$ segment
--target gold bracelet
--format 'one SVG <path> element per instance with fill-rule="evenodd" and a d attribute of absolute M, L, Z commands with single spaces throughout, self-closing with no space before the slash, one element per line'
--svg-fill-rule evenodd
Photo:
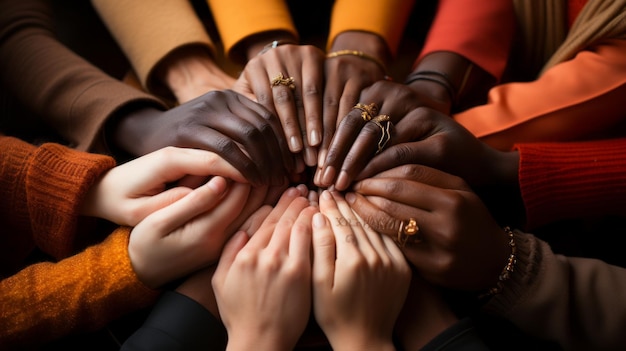
<path fill-rule="evenodd" d="M 355 50 L 339 50 L 327 54 L 325 58 L 332 58 L 340 56 L 350 55 L 359 57 L 366 60 L 373 62 L 378 65 L 380 69 L 384 72 L 385 76 L 387 76 L 387 71 L 385 65 L 382 61 L 375 57 L 367 54 L 361 51 Z"/>
<path fill-rule="evenodd" d="M 502 291 L 504 286 L 504 282 L 510 279 L 511 275 L 514 271 L 517 259 L 516 258 L 516 245 L 514 239 L 514 234 L 508 226 L 503 228 L 506 233 L 509 237 L 509 246 L 511 249 L 511 253 L 504 268 L 500 274 L 496 286 L 491 288 L 485 292 L 479 295 L 478 299 L 481 299 L 492 296 L 498 294 Z"/>

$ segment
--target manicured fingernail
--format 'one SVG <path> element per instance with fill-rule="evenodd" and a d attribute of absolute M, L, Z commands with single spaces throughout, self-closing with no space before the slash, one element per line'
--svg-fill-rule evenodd
<path fill-rule="evenodd" d="M 318 212 L 319 213 L 314 214 L 312 222 L 314 228 L 323 228 L 326 224 L 325 217 L 323 214 Z"/>
<path fill-rule="evenodd" d="M 317 130 L 313 130 L 310 134 L 309 143 L 311 146 L 317 146 L 320 142 L 320 135 L 318 131 Z"/>
<path fill-rule="evenodd" d="M 343 171 L 342 170 L 337 178 L 335 185 L 336 189 L 340 191 L 344 190 L 348 187 L 349 183 L 349 177 L 347 173 L 348 172 Z"/>
<path fill-rule="evenodd" d="M 316 166 L 316 151 L 315 149 L 311 147 L 307 147 L 304 151 L 304 160 L 306 165 L 310 167 Z"/>
<path fill-rule="evenodd" d="M 336 173 L 335 168 L 331 166 L 330 166 L 328 167 L 327 167 L 323 174 L 322 179 L 322 185 L 326 185 L 327 186 L 333 183 L 334 179 L 335 179 Z"/>
<path fill-rule="evenodd" d="M 224 178 L 219 176 L 214 176 L 216 177 L 213 177 L 208 181 L 207 186 L 217 193 L 217 194 L 221 194 L 226 191 L 227 186 L 227 182 Z"/>
<path fill-rule="evenodd" d="M 318 159 L 318 167 L 321 168 L 322 168 L 325 162 L 327 153 L 327 150 L 324 149 L 319 152 Z"/>
<path fill-rule="evenodd" d="M 352 192 L 351 194 L 350 192 L 345 194 L 345 199 L 349 204 L 353 204 L 355 202 L 356 198 L 356 197 Z"/>
<path fill-rule="evenodd" d="M 301 151 L 302 147 L 302 143 L 300 141 L 296 136 L 292 136 L 290 139 L 290 144 L 292 153 L 293 152 L 297 152 Z"/>

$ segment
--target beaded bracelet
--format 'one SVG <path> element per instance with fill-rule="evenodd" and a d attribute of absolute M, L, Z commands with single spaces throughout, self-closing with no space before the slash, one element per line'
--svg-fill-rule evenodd
<path fill-rule="evenodd" d="M 382 61 L 375 57 L 367 54 L 361 51 L 355 50 L 339 50 L 327 54 L 325 58 L 332 58 L 340 56 L 350 55 L 359 57 L 366 60 L 373 62 L 378 65 L 387 78 L 387 71 L 385 65 Z"/>
<path fill-rule="evenodd" d="M 440 72 L 434 71 L 415 71 L 408 75 L 403 84 L 408 85 L 418 80 L 425 80 L 434 82 L 440 84 L 446 90 L 450 97 L 450 102 L 454 103 L 457 95 L 457 91 L 451 83 L 449 77 L 445 74 Z"/>
<path fill-rule="evenodd" d="M 514 235 L 509 226 L 503 228 L 509 237 L 509 245 L 511 249 L 511 253 L 504 268 L 500 274 L 496 286 L 489 289 L 485 292 L 479 295 L 478 299 L 481 299 L 495 295 L 500 293 L 503 289 L 505 281 L 509 280 L 514 270 L 517 261 L 516 256 L 516 245 L 514 239 Z"/>

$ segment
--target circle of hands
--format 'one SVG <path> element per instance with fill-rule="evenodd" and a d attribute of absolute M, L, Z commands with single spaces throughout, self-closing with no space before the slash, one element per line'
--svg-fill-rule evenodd
<path fill-rule="evenodd" d="M 478 292 L 494 284 L 507 254 L 507 238 L 472 188 L 497 180 L 493 167 L 502 154 L 484 145 L 449 116 L 449 106 L 430 96 L 428 91 L 385 80 L 379 66 L 357 57 L 343 56 L 327 60 L 318 48 L 285 44 L 251 59 L 231 90 L 213 90 L 162 113 L 151 122 L 154 129 L 134 153 L 142 156 L 112 169 L 90 189 L 84 204 L 84 214 L 104 218 L 119 224 L 133 227 L 129 243 L 130 260 L 140 280 L 154 289 L 181 277 L 189 276 L 177 290 L 195 298 L 223 320 L 231 340 L 280 341 L 287 348 L 294 346 L 306 327 L 311 313 L 335 349 L 346 342 L 376 345 L 390 341 L 392 333 L 415 333 L 425 304 L 441 303 L 436 286 Z M 398 246 L 403 230 L 409 222 L 417 236 Z"/>

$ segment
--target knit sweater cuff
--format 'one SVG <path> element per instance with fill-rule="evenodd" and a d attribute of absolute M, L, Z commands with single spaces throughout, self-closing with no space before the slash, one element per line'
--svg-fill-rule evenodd
<path fill-rule="evenodd" d="M 108 170 L 115 166 L 115 162 L 111 157 L 77 151 L 58 144 L 47 143 L 41 146 L 32 155 L 32 161 L 28 168 L 25 181 L 26 187 L 25 206 L 28 210 L 34 238 L 39 248 L 58 259 L 69 255 L 73 250 L 73 243 L 75 236 L 80 207 L 83 198 L 92 185 Z"/>
<path fill-rule="evenodd" d="M 526 209 L 527 229 L 535 228 L 551 222 L 574 218 L 591 218 L 603 215 L 621 215 L 626 214 L 626 145 L 626 139 L 617 139 L 598 142 L 554 143 L 519 144 L 515 146 L 520 155 L 519 174 L 520 189 Z"/>

